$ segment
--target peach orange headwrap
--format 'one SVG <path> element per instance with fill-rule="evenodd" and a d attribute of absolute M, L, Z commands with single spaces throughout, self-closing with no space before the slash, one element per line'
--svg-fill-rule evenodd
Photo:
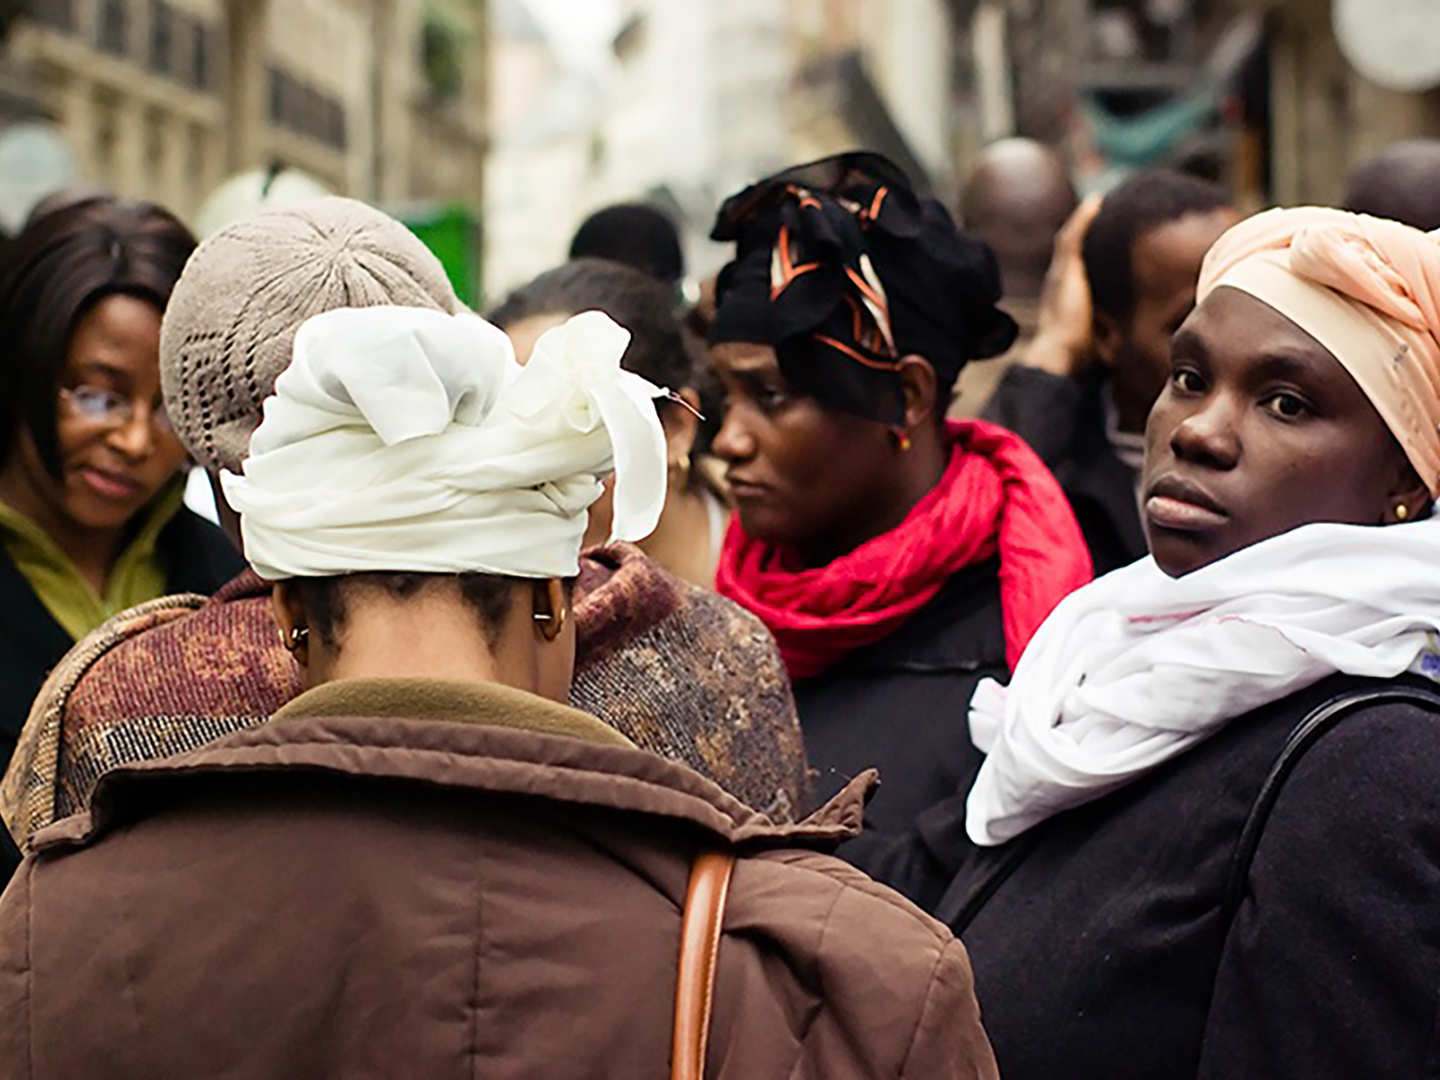
<path fill-rule="evenodd" d="M 1204 260 L 1196 297 L 1201 301 L 1218 286 L 1231 286 L 1255 296 L 1305 330 L 1335 356 L 1366 394 L 1433 495 L 1440 495 L 1440 231 L 1428 234 L 1396 222 L 1331 209 L 1303 208 L 1268 210 L 1233 227 L 1218 240 Z"/>

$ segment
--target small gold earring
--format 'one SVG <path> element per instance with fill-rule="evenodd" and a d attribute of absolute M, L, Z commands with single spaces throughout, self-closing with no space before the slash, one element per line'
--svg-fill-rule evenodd
<path fill-rule="evenodd" d="M 293 626 L 288 635 L 277 626 L 277 630 L 282 645 L 287 651 L 294 653 L 308 643 L 308 636 L 309 632 L 307 627 Z"/>
<path fill-rule="evenodd" d="M 1404 521 L 1408 515 L 1408 510 L 1404 504 L 1397 504 L 1394 512 L 1397 520 Z"/>
<path fill-rule="evenodd" d="M 564 589 L 559 579 L 552 579 L 544 583 L 545 595 L 543 605 L 537 590 L 534 602 L 534 619 L 542 636 L 548 641 L 555 641 L 563 633 L 568 617 L 568 605 Z M 537 587 L 543 583 L 537 582 Z"/>
<path fill-rule="evenodd" d="M 901 452 L 908 452 L 911 448 L 912 442 L 907 430 L 903 428 L 898 428 L 893 433 L 897 449 Z"/>
<path fill-rule="evenodd" d="M 548 641 L 556 640 L 564 630 L 568 615 L 567 608 L 562 604 L 558 611 L 548 612 L 536 612 L 533 617 L 535 622 L 541 624 L 540 631 L 543 637 Z"/>

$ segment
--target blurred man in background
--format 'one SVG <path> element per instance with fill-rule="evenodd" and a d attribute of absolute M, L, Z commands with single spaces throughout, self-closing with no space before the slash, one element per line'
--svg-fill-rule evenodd
<path fill-rule="evenodd" d="M 1169 376 L 1171 336 L 1192 310 L 1201 262 L 1214 241 L 1238 219 L 1229 193 L 1216 185 L 1168 170 L 1136 173 L 1098 203 L 1087 200 L 1060 234 L 1036 336 L 1004 377 L 985 415 L 1017 432 L 1035 448 L 1061 481 L 1087 539 L 1098 576 L 1146 554 L 1136 492 L 1147 415 Z"/>
<path fill-rule="evenodd" d="M 1348 174 L 1341 207 L 1352 211 L 1395 220 L 1426 231 L 1440 229 L 1440 139 L 1410 139 L 1394 143 L 1358 165 Z"/>
<path fill-rule="evenodd" d="M 953 415 L 974 416 L 990 396 L 1011 360 L 1020 354 L 1035 331 L 1038 300 L 1059 231 L 1076 207 L 1077 197 L 1062 156 L 1044 144 L 1028 138 L 1007 138 L 988 145 L 976 158 L 960 194 L 960 214 L 964 228 L 987 243 L 999 262 L 1004 293 L 1003 308 L 1016 320 L 1020 333 L 1015 350 L 991 363 L 968 365 L 957 385 Z"/>

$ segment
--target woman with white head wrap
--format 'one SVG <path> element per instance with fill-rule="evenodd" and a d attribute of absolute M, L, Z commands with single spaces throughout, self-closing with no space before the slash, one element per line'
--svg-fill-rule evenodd
<path fill-rule="evenodd" d="M 618 366 L 628 335 L 602 314 L 582 314 L 544 336 L 522 370 L 502 333 L 476 317 L 395 307 L 320 314 L 302 325 L 240 473 L 223 477 L 255 570 L 275 583 L 274 609 L 283 639 L 305 667 L 308 688 L 268 721 L 186 754 L 115 769 L 101 778 L 88 814 L 41 833 L 0 904 L 0 1056 L 27 1076 L 473 1076 L 478 1062 L 511 1076 L 855 1076 L 990 1080 L 995 1074 L 962 946 L 931 919 L 824 853 L 858 831 L 871 773 L 802 824 L 777 826 L 690 769 L 644 750 L 598 719 L 567 706 L 575 634 L 565 608 L 589 508 L 614 468 L 614 535 L 636 540 L 652 527 L 664 501 L 665 453 L 652 385 Z M 716 977 L 676 980 L 682 937 Z"/>
<path fill-rule="evenodd" d="M 663 392 L 618 365 L 629 334 L 599 312 L 580 315 L 542 337 L 530 366 L 520 367 L 503 332 L 471 313 L 453 315 L 413 308 L 374 307 L 329 311 L 306 322 L 296 335 L 293 363 L 278 379 L 242 474 L 223 475 L 226 498 L 241 516 L 245 550 L 256 571 L 269 580 L 307 579 L 276 590 L 276 612 L 297 654 L 310 657 L 308 605 L 320 610 L 316 647 L 328 662 L 335 644 L 332 622 L 337 592 L 386 582 L 385 574 L 488 575 L 495 581 L 466 583 L 469 596 L 488 595 L 491 616 L 519 597 L 536 620 L 558 630 L 565 622 L 561 580 L 575 577 L 588 511 L 613 467 L 617 473 L 614 539 L 639 540 L 653 528 L 665 495 L 665 449 L 652 401 Z M 545 584 L 525 601 L 517 578 Z M 413 577 L 395 585 L 403 596 L 415 589 Z"/>

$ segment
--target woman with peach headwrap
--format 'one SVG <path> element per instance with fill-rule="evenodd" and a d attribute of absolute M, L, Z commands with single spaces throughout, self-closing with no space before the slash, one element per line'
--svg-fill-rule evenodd
<path fill-rule="evenodd" d="M 1151 557 L 1101 578 L 1062 601 L 1029 644 L 1008 687 L 982 683 L 968 717 L 972 739 L 989 755 L 974 785 L 877 869 L 924 900 L 966 940 L 986 1024 L 1007 1080 L 1185 1077 L 1421 1077 L 1440 1067 L 1440 1013 L 1440 517 L 1432 513 L 1440 471 L 1440 235 L 1338 211 L 1310 209 L 1266 212 L 1229 230 L 1207 256 L 1196 309 L 1174 337 L 1171 379 L 1149 418 L 1142 498 Z"/>

